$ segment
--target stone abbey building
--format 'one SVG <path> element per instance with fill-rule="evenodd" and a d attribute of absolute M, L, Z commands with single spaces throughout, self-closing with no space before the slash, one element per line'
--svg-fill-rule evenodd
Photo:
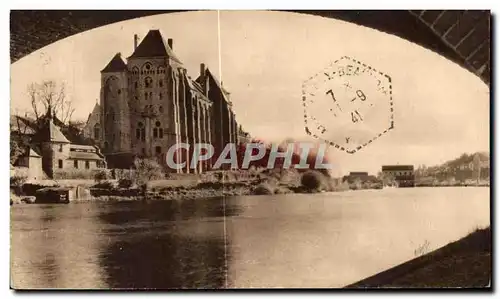
<path fill-rule="evenodd" d="M 165 166 L 167 150 L 177 143 L 189 143 L 191 147 L 195 143 L 211 143 L 215 148 L 216 153 L 221 151 L 227 143 L 237 143 L 239 128 L 234 115 L 228 93 L 205 65 L 201 63 L 198 78 L 192 80 L 183 64 L 173 53 L 173 39 L 164 40 L 159 30 L 150 30 L 139 44 L 137 35 L 134 36 L 134 52 L 125 62 L 118 52 L 101 72 L 101 84 L 100 101 L 90 116 L 85 130 L 101 147 L 111 168 L 128 168 L 134 157 L 142 157 L 155 158 Z M 206 162 L 193 169 L 174 169 L 170 171 L 181 173 L 194 172 L 198 173 L 210 168 L 212 162 Z M 179 158 L 189 163 L 190 154 L 184 152 Z"/>

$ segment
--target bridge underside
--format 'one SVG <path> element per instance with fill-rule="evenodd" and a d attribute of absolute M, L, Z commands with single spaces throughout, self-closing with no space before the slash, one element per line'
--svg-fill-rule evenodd
<path fill-rule="evenodd" d="M 490 84 L 490 11 L 453 11 L 437 10 L 407 11 L 403 10 L 395 11 L 309 11 L 289 11 L 343 20 L 389 33 L 411 41 L 436 52 L 457 63 L 479 76 L 485 83 Z M 142 10 L 134 11 L 127 10 L 118 11 L 103 10 L 99 11 L 83 10 L 70 11 L 66 10 L 48 11 L 11 11 L 10 25 L 11 31 L 11 40 L 10 45 L 11 63 L 41 48 L 66 37 L 98 27 L 130 19 L 158 14 L 178 12 L 180 11 Z"/>

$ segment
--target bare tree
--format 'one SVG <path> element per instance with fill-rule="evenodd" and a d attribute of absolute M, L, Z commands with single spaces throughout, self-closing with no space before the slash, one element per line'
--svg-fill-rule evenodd
<path fill-rule="evenodd" d="M 58 85 L 53 81 L 45 81 L 41 83 L 33 83 L 28 86 L 28 93 L 30 97 L 32 112 L 36 121 L 37 121 L 47 113 L 49 109 L 51 109 L 51 113 L 64 123 L 68 123 L 71 119 L 74 109 L 71 100 L 66 98 L 65 88 L 65 84 Z"/>

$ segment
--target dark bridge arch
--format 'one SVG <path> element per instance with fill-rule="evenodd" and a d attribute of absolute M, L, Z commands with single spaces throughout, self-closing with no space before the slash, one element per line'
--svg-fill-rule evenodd
<path fill-rule="evenodd" d="M 490 84 L 490 11 L 408 11 L 404 10 L 398 11 L 309 11 L 288 11 L 338 19 L 369 27 L 398 36 L 434 51 L 455 62 L 479 76 L 485 83 Z M 98 27 L 130 19 L 166 13 L 180 12 L 178 11 L 145 10 L 133 11 L 93 11 L 89 10 L 71 11 L 11 11 L 11 40 L 10 45 L 11 63 L 41 48 L 66 37 Z"/>

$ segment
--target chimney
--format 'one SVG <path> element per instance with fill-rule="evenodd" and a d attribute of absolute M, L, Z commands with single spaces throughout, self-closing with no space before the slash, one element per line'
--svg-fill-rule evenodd
<path fill-rule="evenodd" d="M 168 45 L 172 51 L 173 49 L 173 39 L 171 38 L 169 38 L 167 42 L 168 42 Z"/>
<path fill-rule="evenodd" d="M 134 34 L 134 50 L 137 48 L 139 39 L 137 34 Z"/>
<path fill-rule="evenodd" d="M 206 64 L 202 63 L 200 65 L 200 76 L 203 80 L 205 77 L 205 65 Z"/>

